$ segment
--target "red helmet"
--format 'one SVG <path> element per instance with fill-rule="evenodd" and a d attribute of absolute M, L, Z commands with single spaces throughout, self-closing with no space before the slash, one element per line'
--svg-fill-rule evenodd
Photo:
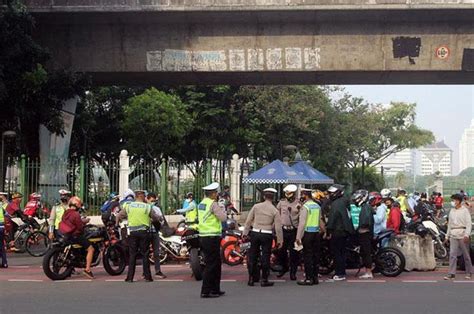
<path fill-rule="evenodd" d="M 378 192 L 371 192 L 369 195 L 368 200 L 369 204 L 373 207 L 379 206 L 382 202 L 382 195 Z"/>
<path fill-rule="evenodd" d="M 40 200 L 41 198 L 41 194 L 39 193 L 33 192 L 35 193 L 30 194 L 29 197 L 29 201 L 36 200 Z"/>
<path fill-rule="evenodd" d="M 81 208 L 82 206 L 82 202 L 80 198 L 76 196 L 74 196 L 70 198 L 68 204 L 70 206 L 75 206 L 77 208 Z"/>

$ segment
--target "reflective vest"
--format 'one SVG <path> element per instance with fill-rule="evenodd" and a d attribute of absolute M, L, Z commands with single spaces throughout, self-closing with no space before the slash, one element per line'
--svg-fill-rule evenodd
<path fill-rule="evenodd" d="M 198 206 L 198 212 L 199 226 L 198 224 L 199 232 L 199 237 L 221 236 L 222 230 L 222 225 L 218 218 L 214 214 L 211 210 L 212 206 L 215 201 L 209 198 L 205 198 Z"/>
<path fill-rule="evenodd" d="M 402 212 L 406 212 L 407 210 L 407 205 L 406 207 L 407 202 L 406 200 L 406 196 L 400 196 L 399 195 L 398 200 L 400 204 L 400 208 Z"/>
<path fill-rule="evenodd" d="M 7 206 L 8 205 L 2 202 L 0 202 L 0 225 L 3 225 L 4 223 L 4 211 L 6 208 Z M 4 245 L 2 244 L 0 244 L 0 245 Z"/>
<path fill-rule="evenodd" d="M 150 213 L 153 207 L 149 204 L 141 202 L 128 202 L 123 205 L 123 208 L 126 210 L 128 218 L 128 225 L 131 231 L 138 230 L 146 230 L 151 225 Z"/>
<path fill-rule="evenodd" d="M 307 201 L 304 205 L 308 213 L 307 214 L 305 229 L 306 232 L 319 232 L 320 228 L 319 226 L 320 224 L 320 219 L 321 207 L 316 202 L 312 201 Z"/>
<path fill-rule="evenodd" d="M 55 229 L 59 230 L 59 225 L 61 221 L 64 214 L 64 213 L 67 209 L 66 205 L 61 203 L 55 206 L 55 222 L 54 220 Z"/>

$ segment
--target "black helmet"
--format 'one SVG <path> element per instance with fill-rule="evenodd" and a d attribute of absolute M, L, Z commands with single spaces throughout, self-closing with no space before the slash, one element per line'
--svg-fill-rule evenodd
<path fill-rule="evenodd" d="M 358 206 L 360 206 L 363 204 L 367 201 L 369 192 L 366 190 L 358 190 L 352 195 L 351 200 L 352 202 Z"/>
<path fill-rule="evenodd" d="M 416 228 L 415 230 L 415 234 L 423 238 L 428 234 L 428 230 L 423 224 L 419 224 Z"/>
<path fill-rule="evenodd" d="M 327 191 L 329 194 L 331 200 L 334 200 L 343 196 L 344 192 L 344 186 L 339 184 L 335 184 L 331 186 L 330 186 Z"/>

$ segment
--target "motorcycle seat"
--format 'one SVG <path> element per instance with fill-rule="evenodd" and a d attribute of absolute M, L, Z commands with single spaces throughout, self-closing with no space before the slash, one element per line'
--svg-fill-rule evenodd
<path fill-rule="evenodd" d="M 383 231 L 377 235 L 376 235 L 374 239 L 377 240 L 381 240 L 392 236 L 393 233 L 394 235 L 394 231 L 392 230 L 387 230 Z"/>

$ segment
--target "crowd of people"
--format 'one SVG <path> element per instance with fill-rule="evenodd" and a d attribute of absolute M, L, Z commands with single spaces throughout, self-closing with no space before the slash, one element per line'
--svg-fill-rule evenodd
<path fill-rule="evenodd" d="M 428 206 L 435 207 L 437 216 L 442 214 L 444 201 L 440 193 L 433 194 L 429 199 L 425 193 L 414 193 L 408 196 L 405 190 L 399 189 L 395 197 L 388 188 L 376 193 L 363 190 L 355 191 L 351 197 L 345 197 L 345 186 L 334 184 L 325 191 L 300 188 L 292 184 L 283 187 L 284 197 L 276 203 L 277 190 L 272 188 L 263 189 L 263 201 L 254 205 L 248 214 L 243 233 L 243 240 L 251 242 L 248 261 L 249 287 L 259 283 L 263 288 L 274 285 L 269 280 L 272 243 L 276 238 L 276 245 L 279 249 L 278 262 L 281 267 L 278 277 L 283 277 L 288 271 L 291 280 L 296 281 L 301 249 L 304 263 L 304 277 L 296 283 L 305 286 L 317 285 L 319 281 L 319 264 L 322 239 L 329 240 L 335 266 L 334 282 L 346 280 L 346 244 L 348 240 L 359 242 L 364 272 L 359 279 L 372 279 L 374 267 L 372 253 L 374 236 L 391 229 L 396 235 L 402 232 L 407 221 L 418 218 Z M 155 275 L 159 278 L 167 278 L 161 271 L 159 262 L 160 240 L 159 231 L 167 222 L 158 205 L 156 194 L 129 190 L 121 197 L 113 193 L 101 209 L 104 225 L 118 226 L 126 219 L 129 250 L 129 267 L 125 281 L 133 283 L 138 253 L 148 257 L 151 243 L 155 256 Z M 209 298 L 223 296 L 224 292 L 220 289 L 221 267 L 220 242 L 231 205 L 229 192 L 218 193 L 220 187 L 217 182 L 204 187 L 205 198 L 197 204 L 192 193 L 188 193 L 182 209 L 177 212 L 184 214 L 188 226 L 199 230 L 201 250 L 204 257 L 203 283 L 200 297 Z M 59 190 L 59 201 L 48 214 L 50 240 L 62 236 L 72 243 L 81 244 L 87 251 L 86 266 L 83 273 L 90 278 L 95 278 L 90 269 L 94 250 L 82 232 L 89 219 L 81 215 L 82 201 L 68 190 Z M 471 219 L 466 196 L 462 192 L 451 196 L 451 206 L 446 241 L 450 241 L 450 268 L 445 280 L 455 278 L 457 255 L 464 255 L 466 267 L 466 278 L 471 279 L 472 268 L 469 253 L 469 245 L 471 230 Z M 14 234 L 18 226 L 11 218 L 20 217 L 25 223 L 36 224 L 35 215 L 47 211 L 41 202 L 41 195 L 36 193 L 31 195 L 24 211 L 20 207 L 22 197 L 21 193 L 14 193 L 9 202 L 6 193 L 0 193 L 0 250 L 2 261 L 0 267 L 8 268 L 4 234 Z M 143 275 L 146 281 L 153 281 L 148 258 L 143 258 Z"/>

